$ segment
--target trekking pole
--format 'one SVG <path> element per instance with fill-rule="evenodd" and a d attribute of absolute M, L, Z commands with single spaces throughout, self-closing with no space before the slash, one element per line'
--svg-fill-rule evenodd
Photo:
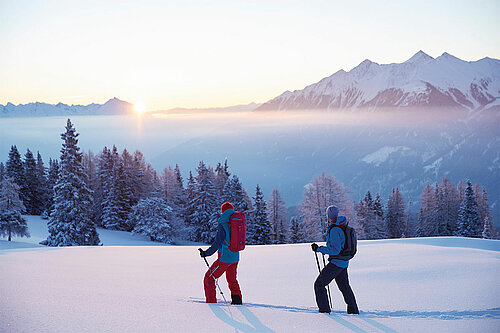
<path fill-rule="evenodd" d="M 225 303 L 227 303 L 227 300 L 226 300 L 224 295 L 218 283 L 218 279 L 217 279 L 213 276 L 213 272 L 209 275 L 214 278 L 216 284 L 219 291 L 223 298 Z M 206 258 L 204 256 L 203 258 L 206 264 L 210 271 L 210 266 Z M 200 254 L 204 251 L 200 248 L 199 247 Z"/>
<path fill-rule="evenodd" d="M 332 308 L 332 304 L 329 285 L 328 283 L 327 288 L 327 292 L 329 300 L 330 308 L 331 310 Z M 323 267 L 327 266 L 326 265 L 325 261 L 324 254 L 322 254 L 323 264 L 324 266 Z"/>
<path fill-rule="evenodd" d="M 314 252 L 315 254 L 317 265 L 319 274 L 321 274 L 321 271 L 319 262 L 317 254 L 317 252 Z"/>

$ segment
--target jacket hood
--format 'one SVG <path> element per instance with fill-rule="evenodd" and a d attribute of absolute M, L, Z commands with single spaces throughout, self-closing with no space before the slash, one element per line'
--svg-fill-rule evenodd
<path fill-rule="evenodd" d="M 228 209 L 224 211 L 224 212 L 218 220 L 218 224 L 219 223 L 223 225 L 228 225 L 229 223 L 230 218 L 232 214 L 234 214 L 235 211 L 232 209 Z"/>
<path fill-rule="evenodd" d="M 347 223 L 346 217 L 342 216 L 338 216 L 336 219 L 329 223 L 329 224 L 332 223 L 334 225 L 345 226 Z"/>

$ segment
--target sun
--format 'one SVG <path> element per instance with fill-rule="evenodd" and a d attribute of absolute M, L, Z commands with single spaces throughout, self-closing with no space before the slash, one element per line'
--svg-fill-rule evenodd
<path fill-rule="evenodd" d="M 144 104 L 140 103 L 134 103 L 134 109 L 137 114 L 140 114 L 144 113 L 146 109 L 145 108 Z"/>

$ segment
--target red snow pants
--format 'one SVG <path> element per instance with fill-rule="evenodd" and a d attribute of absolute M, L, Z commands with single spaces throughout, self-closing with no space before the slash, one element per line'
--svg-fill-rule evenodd
<path fill-rule="evenodd" d="M 238 262 L 234 263 L 227 263 L 221 262 L 219 257 L 211 266 L 206 273 L 204 277 L 204 288 L 206 299 L 206 303 L 217 303 L 216 294 L 216 290 L 215 279 L 219 278 L 225 271 L 226 275 L 226 279 L 230 290 L 232 295 L 239 295 L 241 298 L 241 291 L 236 277 L 237 275 L 237 268 Z"/>

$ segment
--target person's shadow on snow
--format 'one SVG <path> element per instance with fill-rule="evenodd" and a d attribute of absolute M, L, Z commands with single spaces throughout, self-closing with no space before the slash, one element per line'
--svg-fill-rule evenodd
<path fill-rule="evenodd" d="M 232 317 L 231 308 L 226 306 L 222 306 L 217 304 L 209 304 L 212 311 L 217 318 L 229 325 L 233 327 L 237 330 L 241 330 L 243 332 L 275 332 L 269 328 L 262 323 L 248 308 L 244 307 L 232 307 L 238 309 L 241 313 L 252 326 L 242 322 L 237 321 Z"/>

